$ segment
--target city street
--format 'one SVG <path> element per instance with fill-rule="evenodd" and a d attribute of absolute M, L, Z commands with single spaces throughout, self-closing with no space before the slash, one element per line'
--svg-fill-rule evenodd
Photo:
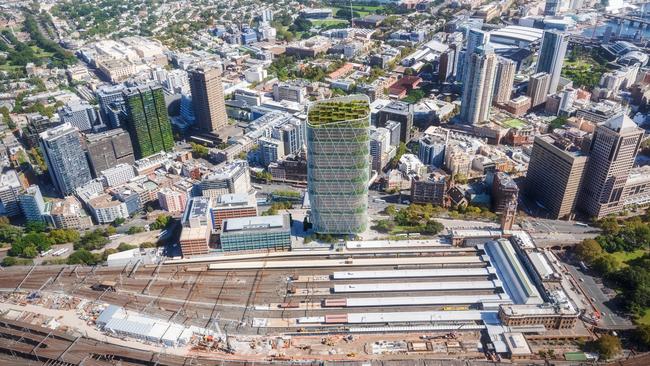
<path fill-rule="evenodd" d="M 591 302 L 601 314 L 601 321 L 600 325 L 604 327 L 619 329 L 624 329 L 634 327 L 630 320 L 616 314 L 612 305 L 612 300 L 614 296 L 614 292 L 606 288 L 601 284 L 596 281 L 600 281 L 588 274 L 584 273 L 580 268 L 569 263 L 563 262 Z M 611 298 L 602 291 L 604 290 L 613 294 Z"/>

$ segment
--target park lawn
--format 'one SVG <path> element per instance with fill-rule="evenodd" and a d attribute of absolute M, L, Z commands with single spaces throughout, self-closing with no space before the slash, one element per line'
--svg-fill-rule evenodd
<path fill-rule="evenodd" d="M 5 63 L 7 64 L 0 65 L 0 71 L 13 72 L 21 69 L 23 67 L 19 65 L 12 65 L 9 63 Z"/>
<path fill-rule="evenodd" d="M 353 11 L 357 13 L 362 17 L 371 14 L 375 14 L 375 11 L 384 7 L 380 6 L 374 6 L 358 4 L 359 5 L 352 5 Z M 335 16 L 337 11 L 345 7 L 348 11 L 351 8 L 348 6 L 343 7 L 337 6 L 333 6 L 335 7 L 331 7 L 333 11 L 333 13 Z"/>
<path fill-rule="evenodd" d="M 629 252 L 625 252 L 623 251 L 611 253 L 611 255 L 615 257 L 625 266 L 627 266 L 626 262 L 642 257 L 647 251 L 644 249 L 640 249 L 635 251 Z M 647 316 L 649 321 L 650 321 L 650 311 L 648 311 L 646 315 Z"/>
<path fill-rule="evenodd" d="M 350 23 L 346 20 L 342 19 L 318 19 L 314 20 L 310 20 L 313 25 L 319 27 L 326 27 L 336 25 L 346 26 Z"/>
<path fill-rule="evenodd" d="M 49 58 L 53 56 L 55 54 L 54 53 L 46 51 L 35 45 L 30 47 L 34 50 L 35 55 L 40 58 Z"/>

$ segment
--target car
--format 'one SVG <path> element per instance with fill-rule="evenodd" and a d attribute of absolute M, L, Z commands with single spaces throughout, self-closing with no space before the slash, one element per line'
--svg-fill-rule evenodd
<path fill-rule="evenodd" d="M 584 282 L 584 278 L 580 278 L 580 281 L 583 282 Z"/>
<path fill-rule="evenodd" d="M 593 297 L 589 298 L 592 299 L 590 300 L 594 302 L 597 300 Z"/>

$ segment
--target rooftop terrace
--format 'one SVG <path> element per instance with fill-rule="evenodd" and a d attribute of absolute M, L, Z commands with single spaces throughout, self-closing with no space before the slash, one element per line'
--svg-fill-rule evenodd
<path fill-rule="evenodd" d="M 310 124 L 314 125 L 325 124 L 334 122 L 351 121 L 368 117 L 370 110 L 369 104 L 367 100 L 334 100 L 330 101 L 326 101 L 314 104 L 309 110 L 308 119 Z"/>

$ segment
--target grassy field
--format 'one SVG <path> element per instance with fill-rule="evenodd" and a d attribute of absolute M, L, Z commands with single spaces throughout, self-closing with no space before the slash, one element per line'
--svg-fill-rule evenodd
<path fill-rule="evenodd" d="M 506 121 L 505 120 L 504 124 L 506 127 L 513 128 L 517 128 L 517 129 L 525 126 L 526 124 L 526 123 L 518 119 L 511 119 Z"/>
<path fill-rule="evenodd" d="M 350 23 L 346 20 L 342 19 L 324 19 L 320 20 L 318 19 L 316 20 L 310 20 L 313 25 L 319 27 L 326 27 L 335 25 L 337 26 L 339 25 L 344 27 L 348 25 Z"/>
<path fill-rule="evenodd" d="M 641 249 L 631 252 L 615 252 L 611 254 L 613 256 L 620 260 L 623 264 L 624 264 L 629 261 L 642 257 L 646 252 L 646 250 L 642 249 Z M 650 313 L 645 316 L 649 317 L 649 322 L 650 320 Z"/>
<path fill-rule="evenodd" d="M 375 11 L 384 7 L 380 6 L 375 6 L 356 4 L 358 5 L 352 5 L 353 11 L 357 13 L 362 17 L 371 14 L 375 14 Z M 332 7 L 333 13 L 336 16 L 336 12 L 343 7 L 336 6 Z M 344 7 L 349 10 L 349 6 Z"/>

